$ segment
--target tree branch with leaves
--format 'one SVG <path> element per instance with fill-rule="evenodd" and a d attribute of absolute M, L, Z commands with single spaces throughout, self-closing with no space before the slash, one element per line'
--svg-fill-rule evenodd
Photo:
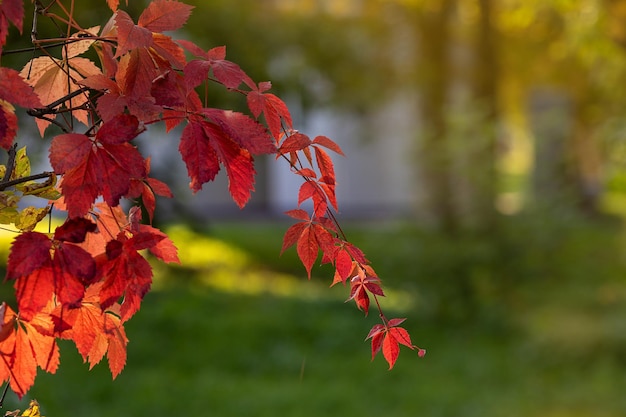
<path fill-rule="evenodd" d="M 103 27 L 82 28 L 74 16 L 74 1 L 35 1 L 31 38 L 34 48 L 5 50 L 8 25 L 22 32 L 24 9 L 23 0 L 1 0 L 0 5 L 0 49 L 3 53 L 38 53 L 20 71 L 0 66 L 0 146 L 7 151 L 8 161 L 0 177 L 0 223 L 14 226 L 18 231 L 8 257 L 6 280 L 14 283 L 17 305 L 0 305 L 0 377 L 21 398 L 34 383 L 38 367 L 53 374 L 59 366 L 58 339 L 72 339 L 84 361 L 92 367 L 106 355 L 114 379 L 125 367 L 127 338 L 124 325 L 140 308 L 143 297 L 151 288 L 153 270 L 143 254 L 146 250 L 164 263 L 179 263 L 177 249 L 168 236 L 151 225 L 158 196 L 173 198 L 168 185 L 150 176 L 150 163 L 132 142 L 156 123 L 164 123 L 166 131 L 182 126 L 177 148 L 186 167 L 192 192 L 198 191 L 225 169 L 232 198 L 241 209 L 248 203 L 255 184 L 255 155 L 272 154 L 289 162 L 292 173 L 302 178 L 297 207 L 286 214 L 298 221 L 285 234 L 282 251 L 294 245 L 309 277 L 321 251 L 321 263 L 331 263 L 336 268 L 332 284 L 350 285 L 350 298 L 367 315 L 372 296 L 383 324 L 374 325 L 367 338 L 372 338 L 372 357 L 381 351 L 392 369 L 402 344 L 424 355 L 424 351 L 413 345 L 406 330 L 399 326 L 405 319 L 386 319 L 378 299 L 384 295 L 379 278 L 361 250 L 348 241 L 334 214 L 338 209 L 335 172 L 329 151 L 343 156 L 341 148 L 326 136 L 309 137 L 295 130 L 287 105 L 270 91 L 271 82 L 256 83 L 235 63 L 227 60 L 224 45 L 207 50 L 188 40 L 175 40 L 164 33 L 182 28 L 194 7 L 172 0 L 152 0 L 136 21 L 113 0 L 106 1 L 113 14 Z M 32 175 L 25 149 L 16 149 L 18 121 L 14 105 L 27 109 L 26 117 L 33 117 L 42 136 L 52 124 L 62 131 L 50 141 L 49 158 L 53 171 Z M 212 107 L 195 90 L 211 82 L 244 97 L 250 114 Z M 45 234 L 32 230 L 52 210 L 67 217 L 63 224 Z M 51 19 L 62 34 L 53 39 L 39 39 L 37 26 L 40 19 Z M 42 209 L 17 207 L 24 196 L 37 196 L 48 203 Z M 119 204 L 124 199 L 135 204 L 126 212 Z M 89 51 L 97 53 L 98 63 L 82 56 Z M 307 200 L 313 201 L 310 214 L 300 206 Z M 53 47 L 62 49 L 59 56 L 52 53 Z"/>

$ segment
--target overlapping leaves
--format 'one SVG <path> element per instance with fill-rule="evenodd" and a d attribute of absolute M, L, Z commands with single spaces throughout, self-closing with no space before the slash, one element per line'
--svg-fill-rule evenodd
<path fill-rule="evenodd" d="M 123 325 L 140 309 L 142 300 L 151 287 L 153 270 L 145 257 L 146 250 L 163 262 L 179 262 L 175 246 L 164 233 L 150 225 L 156 210 L 157 196 L 173 197 L 168 185 L 150 176 L 150 159 L 143 156 L 133 142 L 151 125 L 162 120 L 167 131 L 182 126 L 178 148 L 189 175 L 191 191 L 197 192 L 224 170 L 228 178 L 230 195 L 239 207 L 245 206 L 254 190 L 256 155 L 271 154 L 288 162 L 292 173 L 304 179 L 297 195 L 297 207 L 286 213 L 297 221 L 285 234 L 282 251 L 294 245 L 309 277 L 317 260 L 335 266 L 334 282 L 351 286 L 349 298 L 367 315 L 373 298 L 383 321 L 370 331 L 373 356 L 380 351 L 393 368 L 401 344 L 417 350 L 400 324 L 404 319 L 386 319 L 376 298 L 385 296 L 380 281 L 364 254 L 347 240 L 333 214 L 338 208 L 335 170 L 329 151 L 343 155 L 341 148 L 326 136 L 309 137 L 293 129 L 291 115 L 284 101 L 270 92 L 271 82 L 254 82 L 237 64 L 226 59 L 226 47 L 219 46 L 206 50 L 187 40 L 174 40 L 164 33 L 182 28 L 194 7 L 175 0 L 152 0 L 136 21 L 120 7 L 120 0 L 106 0 L 114 14 L 103 27 L 81 28 L 67 7 L 64 19 L 43 9 L 37 11 L 61 24 L 72 22 L 58 57 L 45 47 L 18 72 L 0 66 L 0 147 L 10 150 L 10 161 L 0 174 L 0 223 L 13 224 L 23 232 L 14 239 L 8 260 L 6 280 L 14 282 L 18 311 L 3 303 L 0 308 L 0 381 L 6 380 L 20 398 L 33 385 L 38 367 L 54 374 L 60 362 L 56 338 L 73 340 L 82 358 L 92 367 L 106 355 L 113 378 L 125 367 L 127 338 Z M 54 172 L 32 177 L 25 153 L 12 147 L 18 132 L 14 106 L 26 107 L 36 119 L 41 135 L 51 123 L 64 132 L 53 137 L 48 156 Z M 244 95 L 248 113 L 212 108 L 195 91 L 205 83 L 215 83 L 230 91 Z M 54 207 L 67 212 L 67 221 L 48 234 L 32 230 L 53 205 L 17 211 L 21 197 L 29 195 L 55 200 Z M 23 7 L 22 0 L 0 0 L 0 51 L 5 44 L 9 23 L 22 31 Z M 82 56 L 92 50 L 100 60 L 99 65 Z M 136 204 L 126 212 L 119 206 L 124 198 Z"/>

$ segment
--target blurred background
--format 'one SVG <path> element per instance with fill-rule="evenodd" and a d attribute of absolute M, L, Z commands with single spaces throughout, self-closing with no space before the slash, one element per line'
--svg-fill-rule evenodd
<path fill-rule="evenodd" d="M 230 202 L 224 176 L 192 198 L 183 165 L 172 150 L 178 139 L 155 132 L 140 138 L 139 146 L 153 157 L 153 175 L 173 185 L 176 200 L 159 202 L 157 221 L 179 245 L 183 268 L 156 265 L 155 287 L 139 314 L 127 324 L 129 361 L 122 375 L 111 383 L 105 363 L 89 372 L 72 345 L 62 345 L 62 363 L 57 375 L 40 375 L 30 395 L 40 401 L 45 415 L 136 416 L 174 415 L 257 416 L 539 416 L 543 417 L 622 416 L 626 414 L 626 163 L 626 0 L 187 0 L 196 6 L 186 27 L 173 36 L 192 39 L 204 48 L 227 45 L 227 58 L 239 64 L 255 81 L 272 80 L 274 91 L 289 104 L 297 128 L 308 135 L 328 135 L 343 148 L 348 157 L 335 159 L 341 222 L 350 240 L 365 251 L 382 279 L 387 295 L 384 306 L 390 316 L 404 317 L 415 344 L 429 351 L 423 360 L 405 348 L 392 372 L 379 356 L 370 364 L 369 345 L 362 342 L 377 316 L 365 318 L 346 300 L 347 288 L 328 288 L 333 270 L 318 267 L 309 283 L 293 249 L 279 257 L 282 235 L 289 224 L 281 213 L 295 207 L 299 180 L 271 158 L 257 160 L 257 193 L 243 212 Z M 77 20 L 85 26 L 103 24 L 107 9 L 81 3 Z M 244 109 L 239 97 L 212 90 L 212 105 Z M 146 3 L 136 1 L 128 7 L 135 20 Z"/>

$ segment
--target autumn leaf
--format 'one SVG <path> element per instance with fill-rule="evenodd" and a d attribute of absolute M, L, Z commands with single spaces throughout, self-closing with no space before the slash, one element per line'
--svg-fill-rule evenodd
<path fill-rule="evenodd" d="M 42 105 L 38 95 L 34 92 L 32 88 L 20 74 L 18 71 L 9 68 L 0 67 L 0 100 L 4 100 L 14 105 L 17 105 L 24 108 L 34 108 Z"/>
<path fill-rule="evenodd" d="M 198 48 L 194 48 L 195 45 L 187 42 L 179 42 L 203 59 L 192 60 L 188 62 L 184 69 L 185 80 L 189 89 L 193 89 L 208 79 L 209 73 L 212 73 L 216 80 L 223 84 L 226 88 L 233 89 L 238 87 L 242 82 L 254 88 L 255 84 L 250 78 L 238 65 L 225 59 L 226 53 L 226 49 L 224 46 L 216 47 L 205 53 Z"/>
<path fill-rule="evenodd" d="M 186 165 L 189 176 L 191 180 L 190 187 L 194 192 L 199 191 L 204 183 L 212 181 L 220 170 L 221 164 L 225 167 L 229 181 L 229 190 L 233 199 L 241 209 L 247 203 L 254 188 L 254 181 L 255 173 L 253 159 L 249 151 L 243 148 L 233 141 L 219 125 L 203 120 L 201 121 L 192 121 L 184 128 L 179 146 L 179 150 Z"/>
<path fill-rule="evenodd" d="M 129 143 L 139 132 L 137 118 L 130 115 L 120 115 L 101 125 L 94 139 L 82 134 L 71 133 L 56 136 L 52 141 L 50 149 L 50 161 L 57 174 L 64 174 L 60 187 L 64 195 L 70 217 L 81 217 L 87 213 L 98 196 L 102 196 L 110 206 L 116 206 L 121 198 L 128 193 L 132 179 L 145 178 L 145 163 L 139 151 Z"/>
<path fill-rule="evenodd" d="M 287 212 L 289 216 L 303 221 L 295 224 L 290 227 L 284 235 L 281 253 L 291 246 L 295 244 L 297 253 L 307 272 L 308 277 L 310 278 L 312 268 L 318 256 L 320 249 L 324 253 L 329 253 L 334 251 L 334 240 L 332 234 L 325 228 L 318 223 L 312 220 L 304 210 L 297 209 Z"/>
<path fill-rule="evenodd" d="M 78 351 L 86 361 L 99 333 L 104 332 L 104 313 L 99 303 L 99 291 L 103 283 L 99 282 L 89 286 L 86 290 L 84 297 L 79 305 L 71 307 L 58 306 L 53 313 L 56 333 L 60 338 L 72 340 L 75 344 Z"/>
<path fill-rule="evenodd" d="M 248 116 L 239 112 L 227 111 L 219 109 L 204 109 L 201 113 L 205 116 L 214 124 L 219 127 L 224 134 L 242 148 L 255 155 L 266 154 L 272 154 L 276 152 L 276 146 L 273 141 L 266 128 L 262 125 Z"/>
<path fill-rule="evenodd" d="M 10 307 L 5 305 L 4 319 L 2 323 L 3 334 L 7 328 L 10 332 L 0 343 L 0 379 L 9 381 L 11 388 L 19 398 L 22 398 L 34 383 L 38 366 L 48 372 L 52 373 L 56 372 L 59 362 L 59 351 L 52 333 L 53 325 L 48 309 L 43 309 L 30 320 L 18 319 L 17 315 Z"/>
<path fill-rule="evenodd" d="M 12 23 L 22 34 L 22 29 L 24 13 L 23 0 L 4 0 L 0 2 L 0 54 L 3 48 L 6 43 L 6 39 L 8 34 L 9 23 Z"/>
<path fill-rule="evenodd" d="M 145 49 L 135 49 L 130 53 L 123 56 L 120 60 L 116 70 L 115 81 L 104 75 L 98 74 L 81 80 L 80 84 L 104 93 L 97 101 L 97 107 L 102 119 L 106 122 L 113 119 L 128 109 L 129 113 L 142 120 L 149 120 L 156 117 L 162 110 L 161 106 L 155 105 L 155 99 L 151 94 L 154 79 L 160 75 L 160 70 L 153 65 L 159 60 L 153 60 L 149 51 Z"/>
<path fill-rule="evenodd" d="M 12 69 L 0 67 L 0 148 L 9 149 L 13 143 L 18 127 L 14 104 L 26 108 L 32 108 L 42 106 L 39 98 L 30 85 L 28 85 L 18 72 Z"/>
<path fill-rule="evenodd" d="M 124 322 L 138 311 L 141 301 L 150 288 L 152 281 L 152 268 L 147 261 L 138 251 L 156 246 L 160 241 L 164 239 L 163 234 L 151 232 L 139 232 L 128 239 L 124 233 L 120 233 L 116 239 L 109 242 L 106 247 L 106 254 L 99 259 L 98 279 L 104 281 L 100 294 L 100 305 L 105 309 L 111 306 L 124 296 L 120 311 L 120 319 Z"/>
<path fill-rule="evenodd" d="M 357 307 L 367 315 L 369 307 L 370 301 L 368 292 L 376 296 L 384 296 L 384 292 L 380 286 L 378 277 L 369 273 L 363 268 L 359 268 L 357 274 L 351 280 L 351 289 L 350 296 L 347 301 L 351 300 L 355 300 Z"/>
<path fill-rule="evenodd" d="M 404 328 L 398 326 L 407 319 L 392 319 L 383 324 L 377 324 L 371 329 L 366 339 L 371 339 L 372 361 L 377 353 L 382 350 L 384 358 L 388 362 L 390 371 L 393 368 L 398 357 L 400 349 L 399 345 L 403 345 L 408 347 L 413 350 L 417 350 L 420 357 L 424 356 L 426 351 L 412 344 L 409 334 Z"/>
<path fill-rule="evenodd" d="M 289 131 L 292 127 L 292 120 L 291 115 L 285 103 L 278 97 L 271 93 L 266 93 L 271 87 L 271 83 L 267 82 L 262 82 L 247 94 L 247 100 L 248 106 L 253 115 L 258 118 L 262 113 L 268 125 L 270 131 L 277 143 L 282 135 L 283 121 Z"/>
<path fill-rule="evenodd" d="M 138 25 L 147 29 L 153 32 L 158 32 L 173 31 L 182 27 L 189 18 L 191 11 L 194 7 L 177 1 L 165 0 L 156 0 L 149 3 L 147 8 L 141 14 L 138 21 Z"/>
<path fill-rule="evenodd" d="M 116 53 L 114 57 L 118 58 L 133 49 L 144 47 L 149 47 L 153 44 L 152 32 L 147 28 L 136 25 L 130 16 L 125 11 L 118 11 L 115 18 L 118 36 L 118 40 Z"/>
<path fill-rule="evenodd" d="M 93 258 L 83 249 L 70 242 L 54 241 L 44 234 L 36 232 L 27 232 L 17 236 L 12 245 L 8 260 L 6 280 L 15 279 L 16 296 L 21 317 L 28 319 L 39 311 L 55 296 L 58 302 L 65 305 L 74 305 L 82 299 L 85 286 L 91 282 L 95 275 L 95 264 Z"/>
<path fill-rule="evenodd" d="M 128 341 L 122 322 L 118 316 L 110 312 L 104 313 L 104 332 L 97 335 L 96 340 L 88 356 L 88 361 L 91 369 L 100 362 L 106 352 L 106 354 L 113 380 L 120 374 L 126 364 L 127 354 L 126 348 Z"/>
<path fill-rule="evenodd" d="M 63 49 L 63 58 L 59 59 L 48 56 L 37 57 L 28 62 L 19 74 L 33 87 L 43 105 L 49 105 L 78 92 L 81 88 L 79 81 L 87 77 L 101 74 L 101 71 L 91 60 L 77 56 L 86 51 L 85 44 L 92 44 L 93 40 L 80 41 L 82 46 L 78 47 L 68 47 Z M 88 112 L 79 108 L 89 101 L 86 94 L 78 94 L 62 102 L 59 106 L 63 106 L 68 109 L 76 109 L 71 113 L 75 118 L 83 123 L 88 124 Z M 50 121 L 38 118 L 36 120 L 41 136 L 50 122 Z"/>
<path fill-rule="evenodd" d="M 71 308 L 57 308 L 54 313 L 56 323 L 58 323 L 58 337 L 73 340 L 84 361 L 88 362 L 91 370 L 107 353 L 110 369 L 114 378 L 121 372 L 126 361 L 126 348 L 127 340 L 123 326 L 118 317 L 119 311 L 119 305 L 113 305 L 111 310 L 103 310 L 99 304 L 100 292 L 103 287 L 103 283 L 99 282 L 87 288 L 83 301 L 79 307 Z"/>

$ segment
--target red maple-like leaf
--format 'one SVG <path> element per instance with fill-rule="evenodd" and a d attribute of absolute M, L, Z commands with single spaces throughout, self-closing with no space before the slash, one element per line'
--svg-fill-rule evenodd
<path fill-rule="evenodd" d="M 8 36 L 9 22 L 16 26 L 20 33 L 22 33 L 22 29 L 24 13 L 23 0 L 3 0 L 0 4 L 0 54 L 2 51 L 3 47 L 6 43 L 7 34 Z"/>
<path fill-rule="evenodd" d="M 282 252 L 291 246 L 296 244 L 297 253 L 307 272 L 308 277 L 310 278 L 312 268 L 318 256 L 320 249 L 324 253 L 332 253 L 334 250 L 334 239 L 331 233 L 327 229 L 310 217 L 304 210 L 297 209 L 286 212 L 286 214 L 292 217 L 302 221 L 291 226 L 284 235 L 282 248 Z"/>
<path fill-rule="evenodd" d="M 226 87 L 230 89 L 236 89 L 242 82 L 254 89 L 255 84 L 247 74 L 236 64 L 225 59 L 226 54 L 226 50 L 225 46 L 216 47 L 205 53 L 194 44 L 188 41 L 177 41 L 184 47 L 197 56 L 204 59 L 192 60 L 188 62 L 184 69 L 185 80 L 188 88 L 193 89 L 207 80 L 210 72 L 212 72 L 214 78 Z"/>
<path fill-rule="evenodd" d="M 138 21 L 138 25 L 147 29 L 153 32 L 158 32 L 173 31 L 182 27 L 189 18 L 191 11 L 194 7 L 177 1 L 165 0 L 155 0 L 150 2 L 147 8 L 141 14 Z"/>
<path fill-rule="evenodd" d="M 243 148 L 229 137 L 227 133 L 218 125 L 205 120 L 192 121 L 183 129 L 179 150 L 187 168 L 188 174 L 191 179 L 190 188 L 195 192 L 199 191 L 204 183 L 212 181 L 220 170 L 221 163 L 226 169 L 229 180 L 229 190 L 232 197 L 239 207 L 243 207 L 249 199 L 254 188 L 255 171 L 252 156 L 249 151 Z"/>
<path fill-rule="evenodd" d="M 97 282 L 86 289 L 85 296 L 80 306 L 72 308 L 58 306 L 52 315 L 57 325 L 57 335 L 62 338 L 73 340 L 84 361 L 88 361 L 91 369 L 107 354 L 110 369 L 114 378 L 120 373 L 126 361 L 126 345 L 128 341 L 122 324 L 119 318 L 119 304 L 113 304 L 109 310 L 103 310 L 99 304 L 100 292 L 103 286 L 103 282 Z"/>
<path fill-rule="evenodd" d="M 120 311 L 120 317 L 123 323 L 130 318 L 139 308 L 141 301 L 150 288 L 152 281 L 152 268 L 147 261 L 138 251 L 154 247 L 164 238 L 162 233 L 140 232 L 129 238 L 124 233 L 120 233 L 118 237 L 107 244 L 105 254 L 99 258 L 98 278 L 104 281 L 100 294 L 100 305 L 105 309 L 111 306 L 124 296 Z"/>
<path fill-rule="evenodd" d="M 380 281 L 373 271 L 370 267 L 359 267 L 356 275 L 351 280 L 351 291 L 350 296 L 347 301 L 351 300 L 355 300 L 358 308 L 368 314 L 370 300 L 368 292 L 377 296 L 384 296 L 384 292 L 380 286 Z"/>
<path fill-rule="evenodd" d="M 85 94 L 81 94 L 79 81 L 87 77 L 101 74 L 101 70 L 90 60 L 78 56 L 88 50 L 94 40 L 79 40 L 79 34 L 71 37 L 77 42 L 71 42 L 67 47 L 62 49 L 64 58 L 58 59 L 47 55 L 35 58 L 28 62 L 23 68 L 20 74 L 31 85 L 43 104 L 47 105 L 57 102 L 61 103 L 57 107 L 63 106 L 68 109 L 73 109 L 72 116 L 83 123 L 88 125 L 88 112 L 80 108 L 87 103 L 90 98 Z M 37 117 L 36 122 L 42 136 L 46 129 L 52 121 Z M 85 31 L 88 35 L 94 35 L 90 31 Z M 91 31 L 96 32 L 96 27 Z"/>
<path fill-rule="evenodd" d="M 277 143 L 282 136 L 283 121 L 287 130 L 292 130 L 292 120 L 291 115 L 285 103 L 275 95 L 270 93 L 265 92 L 271 88 L 271 83 L 267 82 L 261 82 L 247 94 L 247 100 L 248 106 L 253 115 L 258 118 L 262 114 L 263 114 L 270 130 L 270 131 Z"/>
<path fill-rule="evenodd" d="M 152 33 L 153 32 L 146 28 L 136 25 L 130 16 L 125 11 L 118 11 L 115 18 L 118 35 L 117 49 L 115 57 L 119 57 L 133 49 L 144 47 L 149 47 L 153 44 Z"/>
<path fill-rule="evenodd" d="M 205 116 L 223 132 L 225 136 L 231 139 L 241 147 L 254 155 L 268 154 L 272 154 L 276 152 L 276 146 L 265 127 L 245 114 L 217 109 L 204 109 L 201 113 Z"/>
<path fill-rule="evenodd" d="M 9 307 L 4 304 L 4 317 L 2 321 L 2 328 L 3 338 L 0 342 L 0 380 L 4 381 L 8 380 L 11 387 L 18 397 L 22 398 L 34 383 L 38 366 L 50 373 L 55 373 L 59 363 L 59 351 L 53 335 L 53 323 L 49 314 L 49 309 L 45 308 L 29 320 L 24 320 L 22 317 L 18 318 L 15 312 Z"/>
<path fill-rule="evenodd" d="M 16 135 L 18 124 L 13 105 L 17 105 L 26 108 L 32 108 L 41 106 L 39 98 L 18 72 L 12 69 L 0 67 L 0 147 L 6 149 L 10 148 Z"/>
<path fill-rule="evenodd" d="M 17 71 L 9 68 L 0 67 L 0 100 L 4 100 L 12 104 L 20 106 L 24 108 L 34 108 L 42 105 L 38 96 L 33 89 Z"/>
<path fill-rule="evenodd" d="M 372 361 L 377 353 L 382 350 L 384 358 L 388 362 L 390 371 L 392 369 L 399 355 L 399 345 L 401 344 L 406 346 L 413 350 L 417 349 L 420 357 L 424 356 L 426 351 L 412 344 L 409 334 L 404 328 L 398 326 L 407 319 L 399 318 L 388 320 L 385 324 L 377 324 L 371 329 L 366 339 L 371 339 Z"/>
<path fill-rule="evenodd" d="M 119 317 L 113 312 L 107 312 L 103 315 L 104 323 L 104 332 L 97 335 L 96 340 L 88 356 L 88 361 L 90 365 L 90 369 L 102 360 L 104 353 L 106 353 L 109 366 L 113 379 L 117 377 L 125 366 L 127 355 L 127 350 L 126 348 L 128 341 L 123 324 Z"/>
<path fill-rule="evenodd" d="M 96 340 L 98 334 L 104 331 L 104 323 L 103 312 L 99 302 L 99 293 L 102 283 L 98 282 L 88 287 L 83 298 L 78 306 L 66 307 L 59 305 L 52 314 L 56 325 L 55 332 L 60 338 L 73 340 L 81 356 L 86 360 Z"/>
<path fill-rule="evenodd" d="M 85 286 L 91 283 L 95 275 L 95 264 L 91 255 L 74 243 L 52 240 L 44 234 L 36 232 L 27 232 L 17 236 L 12 245 L 8 260 L 6 278 L 15 280 L 16 295 L 21 317 L 28 319 L 32 317 L 44 307 L 54 296 L 60 304 L 68 305 L 74 305 L 82 299 Z"/>
<path fill-rule="evenodd" d="M 56 173 L 64 175 L 61 187 L 70 217 L 82 217 L 88 212 L 96 198 L 101 195 L 110 206 L 116 206 L 121 198 L 128 193 L 132 179 L 145 178 L 145 164 L 143 158 L 137 149 L 129 143 L 139 132 L 137 117 L 126 115 L 119 115 L 101 126 L 94 139 L 82 134 L 71 133 L 57 136 L 53 139 L 50 149 L 50 161 Z"/>

